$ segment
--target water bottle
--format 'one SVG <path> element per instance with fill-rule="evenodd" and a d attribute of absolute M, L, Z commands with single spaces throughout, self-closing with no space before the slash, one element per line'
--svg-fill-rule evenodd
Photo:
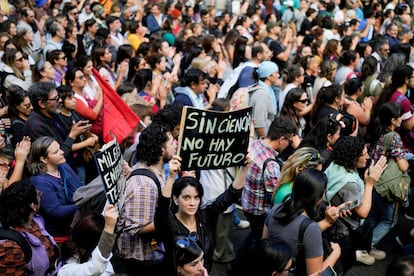
<path fill-rule="evenodd" d="M 312 85 L 311 83 L 307 83 L 306 86 L 306 91 L 308 95 L 309 101 L 309 103 L 311 103 L 313 99 L 313 90 Z"/>

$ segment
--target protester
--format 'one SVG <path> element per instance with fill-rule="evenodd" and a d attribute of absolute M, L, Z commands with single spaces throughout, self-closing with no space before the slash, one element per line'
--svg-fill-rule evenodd
<path fill-rule="evenodd" d="M 58 256 L 58 250 L 54 239 L 45 228 L 43 219 L 38 213 L 41 203 L 42 192 L 35 189 L 34 185 L 27 181 L 20 181 L 15 183 L 3 191 L 0 195 L 0 222 L 2 226 L 7 229 L 13 229 L 19 232 L 29 244 L 32 255 L 32 259 L 26 264 L 25 256 L 21 248 L 17 242 L 9 240 L 3 240 L 0 244 L 0 273 L 4 275 L 10 274 L 17 275 L 23 275 L 29 271 L 35 275 L 44 275 L 54 270 L 53 267 Z"/>
<path fill-rule="evenodd" d="M 362 180 L 356 170 L 366 168 L 369 156 L 367 148 L 361 139 L 350 136 L 340 138 L 334 146 L 331 156 L 332 162 L 325 172 L 328 179 L 326 199 L 331 204 L 336 206 L 348 201 L 356 201 L 357 205 L 351 211 L 350 216 L 342 218 L 336 222 L 336 229 L 335 234 L 341 246 L 342 252 L 341 260 L 343 264 L 344 272 L 348 271 L 355 262 L 355 260 L 363 263 L 367 265 L 371 265 L 377 260 L 385 259 L 385 252 L 376 249 L 371 247 L 372 237 L 372 229 L 366 219 L 372 207 L 372 194 L 374 186 L 384 170 L 386 166 L 386 159 L 383 155 L 375 164 L 371 163 Z M 352 231 L 359 228 L 359 234 L 353 234 Z"/>
<path fill-rule="evenodd" d="M 115 236 L 114 231 L 118 217 L 118 213 L 115 206 L 109 205 L 105 208 L 103 216 L 96 213 L 92 213 L 87 215 L 77 222 L 71 232 L 69 240 L 63 244 L 61 249 L 62 255 L 63 265 L 59 270 L 58 275 L 94 275 L 113 274 L 114 272 L 110 260 L 112 256 L 111 252 L 115 241 Z"/>
<path fill-rule="evenodd" d="M 314 273 L 319 273 L 324 270 L 329 266 L 334 266 L 341 254 L 341 247 L 336 243 L 330 242 L 332 252 L 323 261 L 323 247 L 321 231 L 318 224 L 312 220 L 316 220 L 316 207 L 322 202 L 326 187 L 327 180 L 323 173 L 315 169 L 310 168 L 303 171 L 298 175 L 294 182 L 292 194 L 292 198 L 285 202 L 274 206 L 266 219 L 262 238 L 280 239 L 288 243 L 295 257 L 296 255 L 296 269 L 298 274 L 306 270 L 306 275 L 310 275 Z M 308 224 L 303 233 L 303 237 L 299 237 L 300 233 L 299 229 L 302 228 L 302 223 L 307 220 L 311 220 L 310 224 Z M 303 252 L 299 252 L 298 243 L 299 239 L 303 240 Z"/>
<path fill-rule="evenodd" d="M 40 208 L 40 212 L 43 216 L 46 224 L 46 228 L 54 237 L 58 243 L 64 242 L 67 238 L 72 220 L 76 210 L 75 204 L 73 201 L 73 194 L 78 188 L 84 185 L 80 180 L 78 176 L 70 167 L 66 162 L 64 154 L 56 140 L 51 137 L 42 137 L 33 142 L 28 161 L 29 170 L 32 175 L 31 181 L 38 190 L 42 192 L 44 201 Z"/>

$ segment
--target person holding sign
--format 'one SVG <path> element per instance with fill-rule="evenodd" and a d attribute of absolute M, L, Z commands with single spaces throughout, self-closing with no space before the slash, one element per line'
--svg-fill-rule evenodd
<path fill-rule="evenodd" d="M 121 259 L 125 268 L 125 272 L 131 275 L 162 275 L 166 275 L 164 261 L 164 246 L 155 234 L 154 216 L 161 190 L 166 180 L 164 169 L 164 164 L 170 160 L 176 152 L 176 146 L 170 131 L 165 130 L 165 128 L 157 124 L 151 124 L 140 134 L 140 141 L 136 149 L 136 158 L 139 162 L 131 168 L 131 175 L 127 181 L 124 196 L 124 203 L 119 213 L 119 220 L 117 226 L 117 232 L 119 236 L 117 240 L 116 253 Z M 171 166 L 169 170 L 174 170 Z M 141 168 L 141 172 L 137 171 Z"/>
<path fill-rule="evenodd" d="M 240 198 L 245 179 L 247 175 L 251 161 L 248 155 L 245 162 L 246 166 L 242 167 L 239 173 L 231 186 L 214 201 L 203 208 L 200 208 L 203 195 L 203 188 L 200 182 L 195 178 L 187 176 L 182 177 L 174 182 L 176 175 L 181 167 L 181 158 L 175 155 L 170 162 L 170 171 L 168 180 L 159 202 L 159 206 L 156 211 L 154 221 L 158 236 L 164 241 L 167 252 L 167 261 L 170 261 L 168 268 L 172 274 L 174 268 L 172 264 L 172 254 L 177 236 L 191 236 L 198 241 L 205 253 L 204 264 L 207 269 L 211 268 L 213 248 L 212 244 L 214 237 L 214 223 L 219 215 Z M 171 200 L 174 207 L 170 210 Z"/>

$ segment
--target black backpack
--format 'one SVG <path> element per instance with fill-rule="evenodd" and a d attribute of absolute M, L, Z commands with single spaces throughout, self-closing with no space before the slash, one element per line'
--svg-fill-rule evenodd
<path fill-rule="evenodd" d="M 32 257 L 32 250 L 28 242 L 24 236 L 17 231 L 11 229 L 1 228 L 0 229 L 0 240 L 8 240 L 15 241 L 21 248 L 24 254 L 26 263 L 29 263 Z"/>

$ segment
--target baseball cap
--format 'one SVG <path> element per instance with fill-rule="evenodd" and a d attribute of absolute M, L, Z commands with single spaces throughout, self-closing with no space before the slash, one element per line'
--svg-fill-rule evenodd
<path fill-rule="evenodd" d="M 257 70 L 258 75 L 260 79 L 265 78 L 277 71 L 279 71 L 278 65 L 275 63 L 271 61 L 264 61 L 260 63 Z"/>

